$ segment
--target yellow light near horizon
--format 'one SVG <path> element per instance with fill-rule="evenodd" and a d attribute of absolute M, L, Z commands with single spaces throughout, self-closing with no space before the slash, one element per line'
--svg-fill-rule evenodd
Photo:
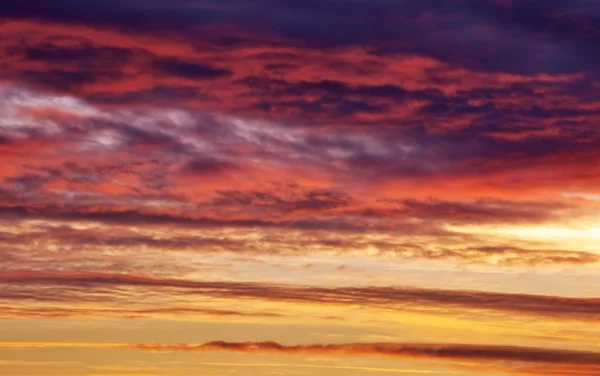
<path fill-rule="evenodd" d="M 526 241 L 540 243 L 539 247 L 544 249 L 553 248 L 560 250 L 600 252 L 600 227 L 586 227 L 582 226 L 578 228 L 561 226 L 524 226 L 520 227 L 508 226 L 465 226 L 463 227 L 453 227 L 448 229 L 456 232 L 489 236 L 501 239 L 506 242 L 513 241 Z"/>
<path fill-rule="evenodd" d="M 529 227 L 525 228 L 498 229 L 499 233 L 513 234 L 518 236 L 529 237 L 534 237 L 546 239 L 600 239 L 600 227 L 581 229 L 568 228 L 550 227 Z"/>

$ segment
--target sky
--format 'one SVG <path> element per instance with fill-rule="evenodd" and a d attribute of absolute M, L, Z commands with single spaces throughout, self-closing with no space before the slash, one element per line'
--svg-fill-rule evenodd
<path fill-rule="evenodd" d="M 382 375 L 543 376 L 600 375 L 600 52 L 600 1 L 582 0 L 18 0 L 0 4 L 0 375 L 9 376 L 370 376 Z"/>

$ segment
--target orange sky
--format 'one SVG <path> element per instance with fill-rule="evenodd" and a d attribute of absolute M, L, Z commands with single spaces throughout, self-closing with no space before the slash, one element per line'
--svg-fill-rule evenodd
<path fill-rule="evenodd" d="M 600 375 L 600 158 L 598 56 L 592 51 L 600 40 L 599 7 L 586 1 L 428 1 L 406 3 L 385 1 L 157 0 L 56 1 L 24 0 L 0 6 L 0 374 L 4 376 L 55 376 L 372 375 L 376 374 L 493 376 Z"/>

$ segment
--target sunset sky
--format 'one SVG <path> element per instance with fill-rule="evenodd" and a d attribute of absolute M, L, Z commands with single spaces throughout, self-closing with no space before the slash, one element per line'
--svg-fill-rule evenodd
<path fill-rule="evenodd" d="M 5 0 L 0 5 L 0 376 L 375 376 L 379 375 L 540 376 L 600 376 L 600 1 L 591 0 Z"/>

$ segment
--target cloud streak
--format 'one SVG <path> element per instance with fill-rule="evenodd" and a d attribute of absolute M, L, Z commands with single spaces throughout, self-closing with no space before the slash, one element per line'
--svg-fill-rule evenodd
<path fill-rule="evenodd" d="M 405 287 L 324 287 L 244 282 L 218 282 L 171 279 L 162 279 L 120 274 L 93 273 L 55 273 L 28 271 L 9 271 L 0 276 L 0 284 L 18 287 L 12 294 L 9 288 L 1 297 L 8 300 L 33 299 L 53 301 L 74 301 L 86 295 L 91 298 L 90 292 L 116 292 L 119 288 L 132 287 L 174 293 L 178 292 L 191 297 L 195 295 L 214 298 L 243 299 L 249 298 L 266 301 L 358 306 L 392 310 L 409 310 L 424 311 L 428 309 L 451 310 L 465 310 L 508 313 L 543 317 L 547 318 L 596 321 L 599 317 L 600 300 L 593 298 L 573 298 L 552 296 L 452 290 L 420 289 Z M 60 286 L 65 287 L 62 293 L 58 292 L 54 295 L 38 290 L 35 286 Z M 99 296 L 108 303 L 107 297 Z"/>
<path fill-rule="evenodd" d="M 13 348 L 47 347 L 52 348 L 120 348 L 153 352 L 232 352 L 254 354 L 353 356 L 382 356 L 401 359 L 419 359 L 443 361 L 449 365 L 461 369 L 469 366 L 461 365 L 460 361 L 469 361 L 482 362 L 489 369 L 512 372 L 510 374 L 521 374 L 540 375 L 544 372 L 552 372 L 557 375 L 566 375 L 568 371 L 577 374 L 592 374 L 600 368 L 600 354 L 595 352 L 578 351 L 512 346 L 454 344 L 373 343 L 329 344 L 295 345 L 286 345 L 271 341 L 259 342 L 237 342 L 213 341 L 201 344 L 142 344 L 110 343 L 12 342 L 0 342 L 0 347 Z"/>
<path fill-rule="evenodd" d="M 437 358 L 455 360 L 465 359 L 470 360 L 528 362 L 537 363 L 587 365 L 600 366 L 600 354 L 595 352 L 572 351 L 509 346 L 462 345 L 440 344 L 419 344 L 373 343 L 309 345 L 288 346 L 275 342 L 234 342 L 216 341 L 198 345 L 174 344 L 147 344 L 133 345 L 132 348 L 148 351 L 176 351 L 191 352 L 200 351 L 225 351 L 255 353 L 312 354 L 371 355 L 380 355 L 403 358 Z"/>

